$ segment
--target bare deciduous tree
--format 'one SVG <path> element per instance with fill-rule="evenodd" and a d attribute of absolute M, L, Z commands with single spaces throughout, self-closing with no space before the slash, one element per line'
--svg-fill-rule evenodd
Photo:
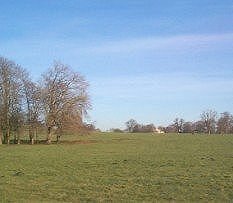
<path fill-rule="evenodd" d="M 223 112 L 217 122 L 217 132 L 222 134 L 225 133 L 231 133 L 231 129 L 233 129 L 233 116 L 228 112 Z"/>
<path fill-rule="evenodd" d="M 60 63 L 55 63 L 53 67 L 44 74 L 42 80 L 43 87 L 42 88 L 42 98 L 44 113 L 45 121 L 47 128 L 47 142 L 50 143 L 53 131 L 57 133 L 57 139 L 59 139 L 62 132 L 66 129 L 71 129 L 74 131 L 81 128 L 83 124 L 82 120 L 90 106 L 89 99 L 87 92 L 88 84 L 82 76 L 78 73 L 73 71 L 67 66 Z"/>
<path fill-rule="evenodd" d="M 191 122 L 185 122 L 183 125 L 183 132 L 186 133 L 193 133 L 194 132 L 193 123 Z"/>
<path fill-rule="evenodd" d="M 19 76 L 21 80 L 22 84 L 22 93 L 23 91 L 26 118 L 26 123 L 25 123 L 28 129 L 29 138 L 32 145 L 33 143 L 34 145 L 34 138 L 37 137 L 37 127 L 39 122 L 39 118 L 41 110 L 41 102 L 40 95 L 41 97 L 40 90 L 40 89 L 36 83 L 32 82 L 28 72 L 24 69 Z"/>
<path fill-rule="evenodd" d="M 204 111 L 201 115 L 201 118 L 204 124 L 206 132 L 209 134 L 214 133 L 215 131 L 216 122 L 217 112 L 213 110 L 208 110 Z"/>
<path fill-rule="evenodd" d="M 184 119 L 182 119 L 176 118 L 174 121 L 174 125 L 176 129 L 177 134 L 178 133 L 182 133 L 183 131 L 184 123 Z"/>
<path fill-rule="evenodd" d="M 8 59 L 1 57 L 0 58 L 0 103 L 1 125 L 1 130 L 3 135 L 4 141 L 4 143 L 10 143 L 10 138 L 11 132 L 12 130 L 18 132 L 19 132 L 19 127 L 20 129 L 22 123 L 21 120 L 21 110 L 22 112 L 21 105 L 22 96 L 21 93 L 21 84 L 18 75 L 21 71 L 21 68 L 13 62 L 8 60 Z M 19 133 L 17 137 L 19 138 Z M 18 142 L 19 144 L 19 140 L 18 138 Z"/>
<path fill-rule="evenodd" d="M 205 125 L 203 121 L 202 120 L 194 122 L 192 127 L 194 131 L 195 132 L 200 133 L 204 133 L 205 131 Z"/>
<path fill-rule="evenodd" d="M 138 125 L 137 121 L 133 119 L 131 119 L 125 123 L 128 131 L 131 132 L 133 132 L 133 128 L 134 129 L 136 125 Z"/>

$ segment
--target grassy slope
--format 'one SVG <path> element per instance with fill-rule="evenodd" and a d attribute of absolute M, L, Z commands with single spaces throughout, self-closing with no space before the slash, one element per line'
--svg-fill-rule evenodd
<path fill-rule="evenodd" d="M 78 137 L 86 141 L 82 144 L 37 145 L 33 146 L 28 145 L 12 146 L 0 146 L 0 202 L 6 202 L 11 201 L 15 202 L 58 201 L 66 202 L 89 201 L 143 201 L 161 200 L 168 201 L 172 200 L 177 201 L 208 201 L 213 200 L 218 202 L 229 201 L 233 201 L 233 136 L 217 136 L 165 135 L 135 134 L 131 135 L 127 134 L 108 134 L 94 135 L 87 137 Z M 88 144 L 87 140 L 92 141 Z"/>

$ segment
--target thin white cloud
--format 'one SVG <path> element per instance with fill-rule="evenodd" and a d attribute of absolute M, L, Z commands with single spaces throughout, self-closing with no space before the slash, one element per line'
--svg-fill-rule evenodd
<path fill-rule="evenodd" d="M 92 91 L 92 95 L 96 98 L 105 98 L 106 94 L 110 95 L 111 99 L 115 99 L 119 98 L 128 100 L 146 98 L 150 100 L 152 99 L 161 100 L 170 98 L 171 100 L 174 96 L 178 97 L 181 96 L 188 95 L 192 97 L 198 97 L 207 95 L 211 95 L 216 97 L 220 97 L 222 95 L 232 95 L 233 92 L 231 88 L 228 88 L 233 86 L 233 82 L 230 77 L 228 78 L 220 75 L 219 77 L 213 76 L 214 77 L 208 76 L 209 77 L 197 75 L 184 73 L 167 73 L 165 74 L 155 74 L 136 76 L 128 76 L 105 78 L 92 78 L 91 87 L 93 87 Z"/>
<path fill-rule="evenodd" d="M 34 57 L 42 54 L 60 56 L 68 55 L 73 57 L 77 55 L 98 54 L 124 53 L 141 52 L 149 51 L 153 50 L 158 51 L 187 50 L 191 51 L 196 49 L 200 50 L 212 48 L 214 46 L 218 47 L 224 45 L 228 47 L 233 44 L 233 33 L 225 33 L 221 34 L 198 34 L 170 36 L 164 37 L 154 36 L 152 37 L 134 38 L 122 40 L 115 40 L 111 41 L 103 39 L 98 41 L 92 41 L 90 42 L 79 39 L 72 39 L 49 38 L 45 39 L 39 38 L 40 39 L 34 38 L 20 39 L 0 42 L 1 47 L 0 52 L 7 53 L 12 51 L 17 52 L 22 52 L 27 55 L 30 55 Z"/>
<path fill-rule="evenodd" d="M 223 34 L 210 34 L 188 35 L 182 35 L 166 37 L 150 37 L 134 39 L 130 39 L 118 41 L 107 42 L 103 44 L 86 47 L 85 50 L 95 53 L 118 53 L 138 51 L 155 50 L 160 50 L 167 49 L 172 50 L 176 49 L 199 48 L 204 48 L 210 45 L 218 45 L 222 43 L 233 43 L 233 33 L 227 33 Z"/>

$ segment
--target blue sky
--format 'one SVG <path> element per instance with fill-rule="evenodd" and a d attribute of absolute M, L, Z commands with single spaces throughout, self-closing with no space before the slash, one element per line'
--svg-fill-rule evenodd
<path fill-rule="evenodd" d="M 119 127 L 124 128 L 124 122 L 133 117 L 140 123 L 152 123 L 166 125 L 172 122 L 176 116 L 190 121 L 198 119 L 201 112 L 206 109 L 214 109 L 220 113 L 227 110 L 233 113 L 233 0 L 227 0 L 107 0 L 85 0 L 81 1 L 67 0 L 19 0 L 0 1 L 0 55 L 13 60 L 29 70 L 35 79 L 51 65 L 54 60 L 58 60 L 70 66 L 84 75 L 90 83 L 90 94 L 93 108 L 90 112 L 90 120 L 96 121 L 96 125 L 102 129 L 108 129 L 112 127 Z"/>

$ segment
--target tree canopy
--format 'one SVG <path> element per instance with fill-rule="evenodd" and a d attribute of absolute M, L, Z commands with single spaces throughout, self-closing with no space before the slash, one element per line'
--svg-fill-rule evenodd
<path fill-rule="evenodd" d="M 16 143 L 20 143 L 20 136 L 25 129 L 28 131 L 29 139 L 33 145 L 38 126 L 43 126 L 47 128 L 47 142 L 50 143 L 52 133 L 56 133 L 58 141 L 63 132 L 68 130 L 78 132 L 85 126 L 83 120 L 83 119 L 87 114 L 87 112 L 90 107 L 90 102 L 88 92 L 88 83 L 83 76 L 66 65 L 56 62 L 41 76 L 40 82 L 33 82 L 27 70 L 18 65 L 12 61 L 0 56 L 0 143 L 10 143 L 11 138 L 14 137 L 13 141 Z"/>

